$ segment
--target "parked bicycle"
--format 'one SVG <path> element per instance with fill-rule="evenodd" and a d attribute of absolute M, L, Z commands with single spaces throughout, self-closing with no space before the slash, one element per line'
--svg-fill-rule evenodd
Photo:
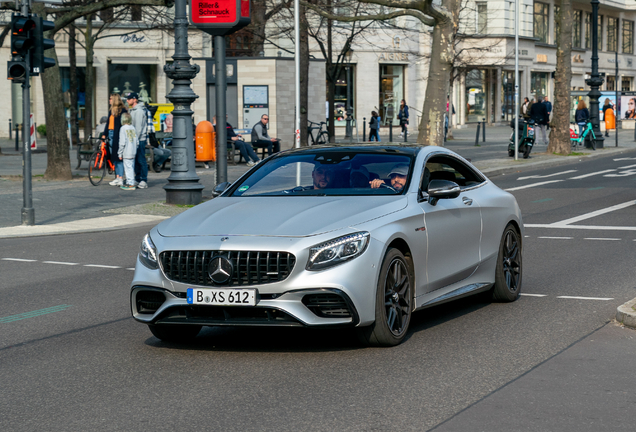
<path fill-rule="evenodd" d="M 311 139 L 310 145 L 320 145 L 329 143 L 329 135 L 326 129 L 326 122 L 322 122 L 318 123 L 309 121 L 308 131 L 308 135 Z M 314 137 L 313 130 L 316 130 L 317 137 Z"/>
<path fill-rule="evenodd" d="M 97 186 L 101 183 L 106 173 L 107 168 L 109 175 L 115 173 L 115 168 L 108 155 L 107 145 L 105 140 L 101 140 L 101 142 L 95 151 L 91 156 L 89 160 L 88 174 L 89 180 L 92 185 Z"/>
<path fill-rule="evenodd" d="M 594 132 L 593 127 L 590 121 L 587 121 L 585 127 L 582 132 L 583 133 L 577 134 L 575 131 L 574 134 L 571 128 L 570 134 L 571 142 L 573 147 L 581 146 L 586 137 L 591 133 L 590 143 L 591 143 L 592 150 L 595 150 L 596 141 L 596 137 Z"/>

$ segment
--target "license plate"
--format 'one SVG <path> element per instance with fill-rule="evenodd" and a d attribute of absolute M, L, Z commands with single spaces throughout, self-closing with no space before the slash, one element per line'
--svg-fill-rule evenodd
<path fill-rule="evenodd" d="M 204 288 L 187 288 L 187 303 L 195 305 L 208 305 L 213 306 L 217 305 L 230 306 L 256 306 L 256 289 L 226 289 L 214 288 L 210 289 Z"/>

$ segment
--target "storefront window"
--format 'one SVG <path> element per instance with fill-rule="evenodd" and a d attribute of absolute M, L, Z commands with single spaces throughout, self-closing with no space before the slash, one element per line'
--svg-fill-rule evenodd
<path fill-rule="evenodd" d="M 84 128 L 85 95 L 86 96 L 85 78 L 86 68 L 84 67 L 77 67 L 76 71 L 78 86 L 78 100 L 77 104 L 79 125 L 80 128 Z M 60 72 L 65 109 L 70 109 L 70 67 L 60 67 Z"/>
<path fill-rule="evenodd" d="M 152 103 L 157 102 L 156 89 L 156 72 L 157 66 L 153 64 L 117 64 L 109 63 L 108 68 L 109 92 L 119 94 L 124 98 L 128 94 L 136 91 L 139 95 L 139 100 L 145 103 Z"/>
<path fill-rule="evenodd" d="M 466 122 L 481 122 L 486 116 L 487 109 L 486 106 L 487 99 L 486 86 L 486 70 L 471 70 L 466 75 L 466 101 L 467 105 L 466 110 Z"/>
<path fill-rule="evenodd" d="M 502 71 L 502 82 L 503 86 L 502 97 L 502 109 L 501 118 L 506 121 L 514 120 L 515 104 L 515 98 L 514 77 L 515 75 L 513 71 Z"/>
<path fill-rule="evenodd" d="M 346 110 L 348 105 L 352 110 L 353 118 L 356 118 L 355 105 L 355 65 L 349 65 L 343 67 L 335 85 L 334 108 L 334 125 L 339 126 L 346 126 Z"/>
<path fill-rule="evenodd" d="M 404 98 L 404 65 L 380 65 L 380 113 L 382 125 L 400 125 L 397 116 L 401 100 Z"/>
<path fill-rule="evenodd" d="M 549 95 L 548 94 L 549 73 L 537 72 L 531 72 L 531 93 L 536 101 L 538 97 Z"/>

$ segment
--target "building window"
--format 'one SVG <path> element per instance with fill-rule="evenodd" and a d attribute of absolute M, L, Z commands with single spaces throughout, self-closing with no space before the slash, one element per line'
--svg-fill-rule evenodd
<path fill-rule="evenodd" d="M 607 24 L 607 51 L 613 52 L 617 51 L 618 45 L 618 18 L 608 17 Z"/>
<path fill-rule="evenodd" d="M 156 87 L 156 76 L 157 66 L 149 64 L 124 64 L 108 62 L 108 84 L 109 92 L 115 94 L 121 94 L 122 98 L 135 91 L 139 96 L 139 100 L 145 103 L 153 103 L 157 102 Z"/>
<path fill-rule="evenodd" d="M 607 77 L 606 75 L 606 91 L 615 91 L 616 89 L 616 81 L 615 76 L 608 75 Z"/>
<path fill-rule="evenodd" d="M 585 48 L 587 49 L 591 48 L 591 26 L 592 14 L 590 13 L 586 13 L 585 18 Z"/>
<path fill-rule="evenodd" d="M 560 10 L 560 7 L 555 5 L 553 10 L 554 12 L 554 35 L 553 40 L 554 44 L 557 44 L 557 38 L 559 34 L 559 25 L 558 18 Z"/>
<path fill-rule="evenodd" d="M 544 3 L 534 2 L 534 37 L 538 38 L 539 42 L 548 43 L 549 27 L 549 5 Z"/>
<path fill-rule="evenodd" d="M 626 54 L 634 54 L 634 21 L 622 20 L 622 52 Z"/>
<path fill-rule="evenodd" d="M 543 96 L 548 95 L 548 86 L 550 74 L 541 72 L 531 72 L 531 93 L 537 102 L 538 98 Z"/>
<path fill-rule="evenodd" d="M 404 98 L 404 66 L 400 65 L 380 64 L 380 113 L 382 125 L 399 125 L 399 121 L 397 117 L 401 100 Z"/>
<path fill-rule="evenodd" d="M 624 91 L 632 91 L 632 87 L 633 77 L 622 77 L 621 84 L 621 90 Z"/>
<path fill-rule="evenodd" d="M 476 24 L 477 34 L 487 34 L 488 27 L 488 23 L 487 2 L 476 2 L 477 9 Z"/>
<path fill-rule="evenodd" d="M 346 115 L 347 104 L 351 107 L 353 116 L 355 119 L 355 65 L 350 64 L 343 67 L 337 80 L 335 86 L 333 114 L 334 125 L 339 126 L 346 126 Z"/>
<path fill-rule="evenodd" d="M 114 12 L 113 8 L 108 8 L 99 12 L 100 19 L 105 22 L 109 22 L 113 20 L 114 14 Z"/>
<path fill-rule="evenodd" d="M 573 29 L 572 27 L 573 35 L 573 47 L 577 48 L 581 48 L 581 31 L 582 15 L 582 11 L 576 9 L 573 14 Z"/>
<path fill-rule="evenodd" d="M 142 19 L 142 6 L 140 5 L 132 5 L 131 8 L 131 21 L 141 21 Z"/>

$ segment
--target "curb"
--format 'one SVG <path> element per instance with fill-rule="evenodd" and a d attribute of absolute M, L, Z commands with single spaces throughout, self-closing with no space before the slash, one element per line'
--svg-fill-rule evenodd
<path fill-rule="evenodd" d="M 636 329 L 636 297 L 622 305 L 617 308 L 616 316 L 616 320 L 620 323 L 627 327 L 634 329 Z"/>

